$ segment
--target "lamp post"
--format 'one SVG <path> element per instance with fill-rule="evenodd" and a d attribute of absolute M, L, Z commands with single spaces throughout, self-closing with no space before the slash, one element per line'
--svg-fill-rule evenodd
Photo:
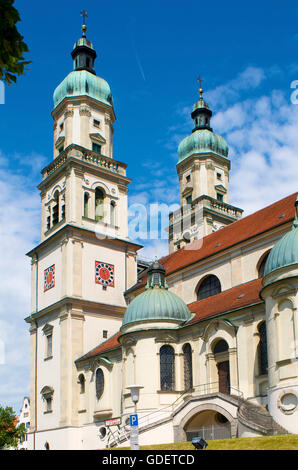
<path fill-rule="evenodd" d="M 139 395 L 140 389 L 144 388 L 143 386 L 139 385 L 132 385 L 127 387 L 126 387 L 131 393 L 131 397 L 134 404 L 134 414 L 130 416 L 130 425 L 131 429 L 130 434 L 130 438 L 131 450 L 139 450 L 138 437 L 138 423 L 137 408 L 137 404 L 139 400 Z"/>

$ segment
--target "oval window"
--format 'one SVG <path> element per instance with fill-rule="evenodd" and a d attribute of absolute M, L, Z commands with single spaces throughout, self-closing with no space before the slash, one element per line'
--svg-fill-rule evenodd
<path fill-rule="evenodd" d="M 104 375 L 102 369 L 97 369 L 96 374 L 96 396 L 98 400 L 102 395 L 104 390 Z"/>

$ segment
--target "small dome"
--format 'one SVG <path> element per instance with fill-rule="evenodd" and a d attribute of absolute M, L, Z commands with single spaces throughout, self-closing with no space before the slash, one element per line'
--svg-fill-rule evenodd
<path fill-rule="evenodd" d="M 59 84 L 55 90 L 53 95 L 54 107 L 55 107 L 67 97 L 80 96 L 86 95 L 99 101 L 107 105 L 112 106 L 113 102 L 111 91 L 109 85 L 105 80 L 86 70 L 75 70 L 68 74 L 66 78 Z"/>
<path fill-rule="evenodd" d="M 295 204 L 296 206 L 296 214 L 291 231 L 285 234 L 276 244 L 271 251 L 265 264 L 264 277 L 276 270 L 281 268 L 295 264 L 298 264 L 298 217 L 297 213 L 298 205 L 298 197 Z"/>
<path fill-rule="evenodd" d="M 136 297 L 131 303 L 126 310 L 123 321 L 122 326 L 124 326 L 130 323 L 149 321 L 173 321 L 181 323 L 187 321 L 191 318 L 191 313 L 182 299 L 173 293 L 168 291 L 167 284 L 165 280 L 165 269 L 156 259 L 150 266 L 148 270 L 148 280 L 145 292 Z"/>
<path fill-rule="evenodd" d="M 226 158 L 228 158 L 228 146 L 224 138 L 216 134 L 212 131 L 208 129 L 196 129 L 193 133 L 182 140 L 179 145 L 178 149 L 179 163 L 193 154 L 207 153 L 211 152 Z"/>
<path fill-rule="evenodd" d="M 181 298 L 164 288 L 156 288 L 150 288 L 135 298 L 128 307 L 125 313 L 122 325 L 123 326 L 129 323 L 149 321 L 166 321 L 170 320 L 179 322 L 183 322 L 187 321 L 191 318 L 191 314 L 188 308 Z"/>

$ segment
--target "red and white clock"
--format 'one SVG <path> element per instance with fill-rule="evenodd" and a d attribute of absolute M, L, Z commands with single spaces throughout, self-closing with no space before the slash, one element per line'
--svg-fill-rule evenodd
<path fill-rule="evenodd" d="M 95 282 L 104 286 L 107 286 L 114 287 L 114 265 L 108 264 L 104 262 L 96 261 L 95 262 Z"/>
<path fill-rule="evenodd" d="M 53 265 L 48 268 L 44 270 L 44 291 L 46 291 L 54 287 L 55 285 L 55 265 Z"/>

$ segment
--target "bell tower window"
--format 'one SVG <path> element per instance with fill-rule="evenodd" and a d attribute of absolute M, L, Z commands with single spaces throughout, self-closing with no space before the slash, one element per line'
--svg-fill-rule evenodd
<path fill-rule="evenodd" d="M 53 226 L 58 223 L 59 219 L 59 193 L 57 190 L 54 194 L 54 198 L 55 204 L 53 207 L 52 218 Z"/>
<path fill-rule="evenodd" d="M 95 195 L 95 219 L 96 221 L 100 221 L 103 220 L 104 216 L 104 195 L 103 191 L 99 188 L 96 188 Z"/>
<path fill-rule="evenodd" d="M 88 193 L 85 192 L 84 195 L 84 217 L 88 217 L 88 209 L 89 197 Z"/>
<path fill-rule="evenodd" d="M 114 201 L 112 201 L 110 205 L 110 224 L 113 226 L 115 226 L 115 211 L 116 205 Z"/>
<path fill-rule="evenodd" d="M 93 142 L 92 145 L 92 151 L 96 152 L 97 153 L 101 154 L 101 145 L 98 144 Z"/>

